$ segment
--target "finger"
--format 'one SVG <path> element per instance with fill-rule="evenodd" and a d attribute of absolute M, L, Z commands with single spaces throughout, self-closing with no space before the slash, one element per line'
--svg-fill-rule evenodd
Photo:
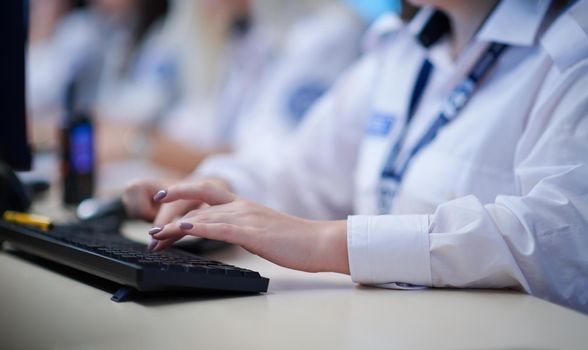
<path fill-rule="evenodd" d="M 155 243 L 153 245 L 152 251 L 155 252 L 161 251 L 166 249 L 170 247 L 174 243 L 183 237 L 182 235 L 181 237 L 177 237 L 164 240 L 157 240 L 152 238 Z"/>
<path fill-rule="evenodd" d="M 157 245 L 159 241 L 156 240 L 152 238 L 151 237 L 148 245 L 148 249 L 149 251 L 153 251 L 154 249 Z"/>
<path fill-rule="evenodd" d="M 133 218 L 140 218 L 150 220 L 152 220 L 156 215 L 159 205 L 150 200 L 150 194 L 160 186 L 152 182 L 144 181 L 134 181 L 128 184 L 123 195 L 123 204 L 128 215 Z"/>
<path fill-rule="evenodd" d="M 151 235 L 151 239 L 155 241 L 151 247 L 150 245 L 150 250 L 155 252 L 163 250 L 167 248 L 180 239 L 187 235 L 182 229 L 187 228 L 185 223 L 181 224 L 176 222 L 173 223 L 169 223 L 160 227 L 154 227 L 148 231 L 149 235 Z M 160 235 L 160 233 L 165 233 L 164 235 Z"/>
<path fill-rule="evenodd" d="M 183 183 L 172 186 L 165 190 L 161 190 L 155 194 L 154 198 L 155 202 L 168 203 L 182 199 L 187 200 L 196 200 L 204 202 L 210 205 L 217 205 L 229 203 L 235 199 L 234 195 L 226 190 L 208 182 L 201 183 Z"/>
<path fill-rule="evenodd" d="M 162 205 L 154 221 L 154 227 L 150 230 L 150 234 L 163 230 L 166 227 L 170 227 L 169 223 L 173 221 L 175 218 L 184 214 L 190 210 L 197 208 L 200 203 L 182 200 L 171 203 L 167 203 Z M 165 249 L 172 245 L 176 241 L 182 238 L 184 235 L 179 235 L 175 237 L 159 241 L 154 244 L 151 250 L 154 251 L 160 251 Z"/>
<path fill-rule="evenodd" d="M 153 238 L 159 240 L 178 239 L 186 235 L 223 241 L 234 244 L 245 246 L 247 246 L 253 235 L 252 230 L 235 225 L 224 223 L 214 223 L 210 224 L 194 223 L 186 221 L 182 221 L 167 225 L 158 233 L 153 235 Z"/>
<path fill-rule="evenodd" d="M 188 201 L 175 201 L 177 202 L 163 204 L 159 210 L 155 218 L 154 223 L 154 227 L 162 227 L 167 224 L 173 221 L 177 217 L 181 216 L 187 213 L 188 211 L 197 207 L 199 203 Z"/>
<path fill-rule="evenodd" d="M 126 192 L 122 198 L 122 202 L 126 213 L 129 218 L 138 219 L 152 220 L 156 217 L 157 209 L 156 204 L 150 201 L 138 198 L 136 194 L 126 194 Z"/>
<path fill-rule="evenodd" d="M 184 226 L 180 227 L 180 223 L 174 222 L 175 223 L 170 223 L 160 228 L 159 227 L 155 227 L 148 232 L 152 237 L 152 238 L 156 239 L 160 241 L 175 238 L 180 238 L 187 234 L 183 232 L 182 227 L 186 228 Z"/>

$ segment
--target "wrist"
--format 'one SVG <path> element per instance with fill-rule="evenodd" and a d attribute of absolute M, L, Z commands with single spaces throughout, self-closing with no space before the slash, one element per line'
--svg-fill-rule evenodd
<path fill-rule="evenodd" d="M 232 187 L 228 181 L 223 178 L 215 176 L 202 176 L 197 173 L 193 173 L 182 180 L 184 182 L 189 182 L 202 183 L 206 182 L 213 185 L 213 186 L 218 187 L 230 192 L 233 192 Z"/>
<path fill-rule="evenodd" d="M 347 241 L 347 224 L 346 220 L 340 220 L 338 221 L 333 221 L 321 222 L 322 228 L 320 231 L 321 240 L 319 256 L 321 256 L 321 262 L 322 268 L 319 270 L 326 272 L 335 272 L 350 275 Z"/>

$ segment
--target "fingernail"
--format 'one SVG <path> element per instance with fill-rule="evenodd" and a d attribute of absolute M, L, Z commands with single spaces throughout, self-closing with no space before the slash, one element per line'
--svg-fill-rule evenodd
<path fill-rule="evenodd" d="M 148 231 L 149 235 L 153 236 L 154 235 L 162 231 L 162 228 L 160 227 L 154 227 L 152 228 Z"/>
<path fill-rule="evenodd" d="M 148 250 L 150 251 L 154 251 L 153 250 L 157 244 L 159 242 L 154 239 L 152 237 L 148 246 Z"/>
<path fill-rule="evenodd" d="M 185 230 L 189 230 L 193 228 L 194 226 L 193 224 L 185 222 L 181 222 L 183 223 L 180 223 L 180 229 Z"/>
<path fill-rule="evenodd" d="M 167 194 L 167 190 L 160 190 L 153 196 L 154 201 L 158 202 L 164 198 Z"/>

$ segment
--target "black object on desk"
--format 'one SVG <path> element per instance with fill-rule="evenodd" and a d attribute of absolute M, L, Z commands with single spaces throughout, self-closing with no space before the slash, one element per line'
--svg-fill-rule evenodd
<path fill-rule="evenodd" d="M 30 170 L 32 161 L 32 154 L 27 139 L 25 92 L 25 54 L 28 14 L 25 0 L 19 1 L 0 1 L 0 42 L 2 46 L 0 53 L 0 75 L 2 79 L 0 86 L 0 212 L 11 209 L 16 210 L 26 210 L 30 204 L 30 195 L 22 185 L 13 170 Z"/>
<path fill-rule="evenodd" d="M 89 112 L 78 106 L 77 97 L 78 82 L 73 80 L 68 88 L 65 107 L 66 112 L 60 129 L 61 147 L 61 169 L 63 180 L 63 200 L 66 205 L 77 205 L 82 201 L 92 197 L 94 193 L 95 162 L 94 157 L 94 128 Z"/>
<path fill-rule="evenodd" d="M 0 214 L 7 210 L 27 211 L 30 206 L 31 202 L 31 194 L 18 178 L 11 168 L 5 164 L 0 159 Z"/>
<path fill-rule="evenodd" d="M 9 242 L 18 249 L 118 283 L 122 287 L 112 297 L 113 301 L 126 301 L 134 291 L 146 292 L 184 290 L 198 290 L 247 293 L 259 293 L 267 291 L 269 279 L 263 277 L 257 272 L 211 260 L 172 248 L 162 252 L 149 252 L 144 244 L 132 241 L 119 234 L 105 233 L 98 227 L 83 224 L 55 225 L 49 230 L 42 230 L 27 226 L 0 221 L 0 239 Z"/>

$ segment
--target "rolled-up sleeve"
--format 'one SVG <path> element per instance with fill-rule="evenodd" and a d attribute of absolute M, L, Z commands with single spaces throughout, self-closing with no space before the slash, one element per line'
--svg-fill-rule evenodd
<path fill-rule="evenodd" d="M 348 247 L 351 276 L 354 282 L 366 284 L 387 284 L 397 282 L 407 283 L 412 285 L 431 286 L 429 230 L 429 219 L 427 215 L 402 216 L 388 215 L 380 216 L 349 216 L 348 221 Z"/>

